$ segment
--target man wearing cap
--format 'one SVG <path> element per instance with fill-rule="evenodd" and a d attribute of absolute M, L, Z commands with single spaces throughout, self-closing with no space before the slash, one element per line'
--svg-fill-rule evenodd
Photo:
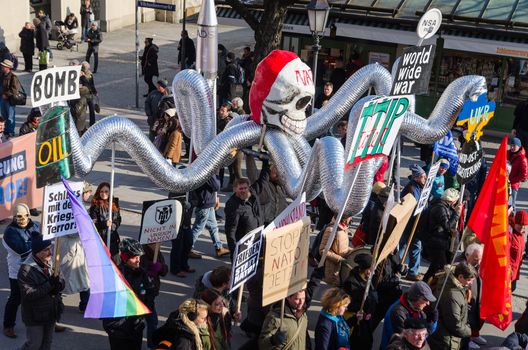
<path fill-rule="evenodd" d="M 4 328 L 4 335 L 11 338 L 15 338 L 16 334 L 14 330 L 17 311 L 20 304 L 20 291 L 17 279 L 19 270 L 22 263 L 31 252 L 31 245 L 32 239 L 40 234 L 40 227 L 38 223 L 32 221 L 30 217 L 30 210 L 27 205 L 22 203 L 16 205 L 13 211 L 13 220 L 7 227 L 4 233 L 2 242 L 7 251 L 7 257 L 8 273 L 10 285 L 10 294 L 5 307 L 3 324 Z"/>
<path fill-rule="evenodd" d="M 27 340 L 21 348 L 21 350 L 39 349 L 44 350 L 50 350 L 55 322 L 59 319 L 61 311 L 63 307 L 60 293 L 64 288 L 65 284 L 63 278 L 58 275 L 54 275 L 52 271 L 52 248 L 50 240 L 44 240 L 40 235 L 33 238 L 31 244 L 31 253 L 21 266 L 18 275 L 18 282 L 21 294 L 22 315 L 22 319 L 26 327 Z"/>
<path fill-rule="evenodd" d="M 15 137 L 16 113 L 16 106 L 11 100 L 17 95 L 20 88 L 20 82 L 17 76 L 12 71 L 14 66 L 12 61 L 5 59 L 0 64 L 3 78 L 2 81 L 2 94 L 1 112 L 0 110 L 1 115 L 7 123 L 6 128 L 6 137 Z"/>
<path fill-rule="evenodd" d="M 516 208 L 516 200 L 519 189 L 521 183 L 528 178 L 528 162 L 526 158 L 525 150 L 522 146 L 519 138 L 514 138 L 510 140 L 510 150 L 508 151 L 507 158 L 508 161 L 511 165 L 511 169 L 509 174 L 509 178 L 511 186 L 512 191 L 511 196 L 511 204 L 515 212 Z"/>
<path fill-rule="evenodd" d="M 436 330 L 429 339 L 429 343 L 432 349 L 439 350 L 460 350 L 461 338 L 471 337 L 471 328 L 468 322 L 468 309 L 467 292 L 474 280 L 476 275 L 475 269 L 470 265 L 465 262 L 461 262 L 456 266 L 453 274 L 449 274 L 442 297 L 442 301 L 438 307 L 439 317 L 438 326 Z"/>
<path fill-rule="evenodd" d="M 373 341 L 373 330 L 371 319 L 375 311 L 376 305 L 378 302 L 378 296 L 372 284 L 370 288 L 366 300 L 362 306 L 362 301 L 371 271 L 371 267 L 373 263 L 372 254 L 362 253 L 355 256 L 354 261 L 357 264 L 351 272 L 348 278 L 343 284 L 343 289 L 350 297 L 351 301 L 348 305 L 347 312 L 345 315 L 348 324 L 355 325 L 352 329 L 351 336 L 352 343 L 359 349 L 371 349 Z"/>
<path fill-rule="evenodd" d="M 424 277 L 424 281 L 428 282 L 436 273 L 444 268 L 444 266 L 452 260 L 451 241 L 457 239 L 458 233 L 457 226 L 463 204 L 459 202 L 459 191 L 453 188 L 450 188 L 445 190 L 441 198 L 433 200 L 427 213 L 427 221 L 428 231 L 427 239 L 424 243 L 425 249 L 427 250 L 429 259 L 431 263 Z"/>
<path fill-rule="evenodd" d="M 437 174 L 432 185 L 432 187 L 431 194 L 432 198 L 441 198 L 444 192 L 445 186 L 445 182 L 444 175 L 447 171 L 448 170 L 450 165 L 448 160 L 444 159 L 440 159 L 440 166 L 438 170 Z"/>
<path fill-rule="evenodd" d="M 401 192 L 401 198 L 410 193 L 414 196 L 417 202 L 419 202 L 422 190 L 426 181 L 426 174 L 422 167 L 417 164 L 413 164 L 408 168 L 412 171 L 409 177 L 409 181 Z M 418 281 L 424 277 L 418 273 L 420 265 L 420 255 L 422 250 L 422 246 L 421 242 L 416 235 L 412 239 L 408 257 L 409 261 L 409 270 L 407 274 L 406 279 L 413 281 Z M 400 241 L 400 256 L 402 256 L 413 227 L 415 216 L 408 222 Z M 400 263 L 404 264 L 405 260 Z"/>
<path fill-rule="evenodd" d="M 149 92 L 145 100 L 144 106 L 145 112 L 147 116 L 147 122 L 149 126 L 149 138 L 152 142 L 154 140 L 155 134 L 152 128 L 158 116 L 158 107 L 162 97 L 167 96 L 169 92 L 168 89 L 168 82 L 164 77 L 157 81 L 156 89 Z"/>
<path fill-rule="evenodd" d="M 142 73 L 144 75 L 144 79 L 148 86 L 148 93 L 157 89 L 154 84 L 152 80 L 154 76 L 159 76 L 158 63 L 158 55 L 159 49 L 157 45 L 153 44 L 153 38 L 146 38 L 145 43 L 144 52 L 142 56 L 140 56 Z M 147 93 L 144 97 L 148 97 Z"/>
<path fill-rule="evenodd" d="M 392 305 L 387 311 L 384 321 L 382 338 L 380 346 L 381 350 L 387 349 L 388 343 L 393 334 L 402 332 L 404 328 L 404 324 L 406 319 L 419 319 L 425 321 L 428 333 L 431 334 L 435 331 L 438 319 L 438 312 L 431 307 L 428 307 L 431 303 L 436 301 L 436 297 L 433 294 L 429 285 L 422 281 L 418 281 L 413 284 L 407 292 L 403 293 L 399 300 Z"/>
<path fill-rule="evenodd" d="M 409 318 L 404 321 L 404 331 L 400 334 L 394 334 L 391 338 L 387 350 L 416 350 L 420 349 L 425 350 L 431 350 L 426 340 L 428 335 L 427 324 L 425 320 L 413 318 Z"/>

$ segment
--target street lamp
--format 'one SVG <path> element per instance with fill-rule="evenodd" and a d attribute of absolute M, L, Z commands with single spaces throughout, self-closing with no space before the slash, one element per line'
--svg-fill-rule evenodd
<path fill-rule="evenodd" d="M 307 10 L 310 29 L 311 33 L 315 40 L 315 43 L 312 48 L 313 52 L 314 59 L 313 64 L 313 76 L 314 86 L 316 87 L 317 68 L 318 54 L 321 47 L 319 43 L 320 39 L 323 35 L 325 30 L 327 20 L 330 8 L 327 0 L 311 0 L 307 6 Z M 311 112 L 313 113 L 315 99 L 312 103 Z"/>

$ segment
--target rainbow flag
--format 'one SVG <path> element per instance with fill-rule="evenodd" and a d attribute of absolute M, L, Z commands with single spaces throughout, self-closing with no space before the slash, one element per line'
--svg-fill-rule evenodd
<path fill-rule="evenodd" d="M 81 241 L 84 251 L 87 268 L 90 281 L 90 298 L 84 316 L 86 318 L 111 318 L 143 315 L 151 312 L 139 299 L 129 285 L 117 267 L 113 262 L 106 246 L 103 242 L 84 206 L 79 200 L 68 184 L 64 177 L 62 180 L 66 188 Z"/>

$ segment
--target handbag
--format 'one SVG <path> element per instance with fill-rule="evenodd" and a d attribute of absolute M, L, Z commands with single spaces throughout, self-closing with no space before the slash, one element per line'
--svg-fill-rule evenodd
<path fill-rule="evenodd" d="M 10 104 L 13 105 L 26 105 L 27 97 L 27 95 L 20 81 L 18 81 L 19 88 L 16 95 L 10 97 Z M 15 77 L 17 80 L 19 79 Z"/>
<path fill-rule="evenodd" d="M 93 95 L 94 101 L 94 109 L 96 113 L 100 113 L 100 109 L 99 98 L 97 95 Z"/>

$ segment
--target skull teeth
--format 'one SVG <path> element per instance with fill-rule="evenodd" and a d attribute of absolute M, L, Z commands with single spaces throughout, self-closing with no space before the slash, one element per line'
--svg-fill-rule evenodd
<path fill-rule="evenodd" d="M 306 125 L 306 119 L 300 120 L 296 120 L 292 119 L 286 115 L 282 115 L 280 119 L 281 123 L 285 128 L 286 131 L 290 131 L 292 133 L 298 134 L 302 134 Z"/>

